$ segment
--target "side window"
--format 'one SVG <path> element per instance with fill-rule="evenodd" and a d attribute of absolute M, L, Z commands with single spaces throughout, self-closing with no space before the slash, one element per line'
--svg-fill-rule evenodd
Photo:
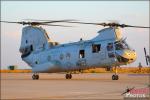
<path fill-rule="evenodd" d="M 107 48 L 108 51 L 112 51 L 113 49 L 113 43 L 108 43 Z"/>
<path fill-rule="evenodd" d="M 60 60 L 62 60 L 64 59 L 64 55 L 62 54 L 60 54 L 60 58 L 59 56 Z"/>
<path fill-rule="evenodd" d="M 28 40 L 26 40 L 26 45 L 28 42 Z"/>
<path fill-rule="evenodd" d="M 108 57 L 110 58 L 114 58 L 115 56 L 116 55 L 112 52 L 110 53 L 108 53 Z"/>
<path fill-rule="evenodd" d="M 47 60 L 50 61 L 51 61 L 51 57 L 52 56 L 48 55 Z"/>
<path fill-rule="evenodd" d="M 79 58 L 85 58 L 85 51 L 84 50 L 80 50 L 79 53 Z"/>
<path fill-rule="evenodd" d="M 33 45 L 30 45 L 30 50 L 33 51 Z"/>
<path fill-rule="evenodd" d="M 37 61 L 35 61 L 35 64 L 39 64 L 39 62 Z"/>
<path fill-rule="evenodd" d="M 92 52 L 94 53 L 98 53 L 100 51 L 101 45 L 99 44 L 93 44 L 92 47 Z"/>
<path fill-rule="evenodd" d="M 71 55 L 72 54 L 68 53 L 66 55 L 66 59 L 70 59 Z"/>

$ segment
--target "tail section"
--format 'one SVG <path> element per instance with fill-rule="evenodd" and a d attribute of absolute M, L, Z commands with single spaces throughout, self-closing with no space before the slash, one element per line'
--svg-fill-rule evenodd
<path fill-rule="evenodd" d="M 26 27 L 24 27 L 22 31 L 22 37 L 21 42 L 20 51 L 22 54 L 22 58 L 27 56 L 33 51 L 38 51 L 43 49 L 44 47 L 45 49 L 48 44 L 49 38 L 46 32 L 43 28 L 39 27 L 29 26 Z"/>

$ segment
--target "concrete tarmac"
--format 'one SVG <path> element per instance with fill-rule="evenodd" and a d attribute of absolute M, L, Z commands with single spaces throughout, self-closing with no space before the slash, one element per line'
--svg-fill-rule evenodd
<path fill-rule="evenodd" d="M 32 80 L 32 73 L 1 73 L 1 99 L 36 99 L 34 100 L 41 99 L 123 99 L 124 95 L 121 95 L 125 90 L 127 87 L 144 88 L 148 86 L 149 82 L 149 76 L 147 75 L 127 74 L 119 74 L 119 80 L 111 80 L 112 74 L 114 73 L 102 73 L 98 74 L 95 73 L 73 74 L 73 78 L 70 80 L 66 80 L 65 78 L 65 74 L 55 74 L 57 73 L 49 74 L 45 73 L 39 74 L 41 79 L 37 80 Z"/>

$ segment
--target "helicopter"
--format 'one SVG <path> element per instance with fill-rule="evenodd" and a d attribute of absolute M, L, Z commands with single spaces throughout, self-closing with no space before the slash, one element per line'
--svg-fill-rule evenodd
<path fill-rule="evenodd" d="M 13 23 L 25 25 L 27 26 L 23 27 L 22 32 L 21 43 L 19 51 L 20 51 L 22 60 L 26 62 L 28 65 L 32 67 L 33 76 L 32 77 L 33 80 L 38 80 L 39 78 L 39 73 L 51 73 L 66 72 L 65 78 L 67 79 L 71 79 L 72 77 L 72 72 L 77 71 L 81 71 L 86 69 L 97 68 L 110 68 L 115 67 L 115 73 L 116 74 L 112 75 L 112 80 L 117 80 L 120 78 L 117 74 L 117 67 L 122 65 L 126 65 L 132 63 L 136 60 L 137 56 L 136 51 L 132 49 L 131 48 L 126 41 L 127 40 L 122 38 L 121 28 L 129 27 L 136 28 L 150 28 L 150 27 L 139 26 L 135 26 L 123 24 L 115 23 L 89 23 L 81 22 L 73 20 L 41 20 L 37 21 L 24 21 L 20 22 L 4 21 L 0 21 L 0 22 L 7 23 Z M 52 23 L 59 23 L 61 22 L 69 23 L 82 24 L 89 24 L 101 26 L 105 27 L 107 28 L 102 29 L 97 32 L 98 34 L 97 36 L 90 40 L 84 40 L 80 39 L 79 41 L 70 43 L 63 44 L 59 44 L 58 42 L 51 41 L 45 29 L 42 28 L 41 25 L 55 26 L 66 27 L 70 27 L 72 26 L 58 25 Z"/>

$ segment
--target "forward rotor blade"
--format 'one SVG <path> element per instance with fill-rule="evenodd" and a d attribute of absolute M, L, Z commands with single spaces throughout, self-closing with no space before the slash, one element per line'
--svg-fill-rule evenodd
<path fill-rule="evenodd" d="M 135 26 L 122 24 L 121 26 L 123 27 L 127 27 L 140 28 L 150 28 L 150 27 L 140 26 Z"/>
<path fill-rule="evenodd" d="M 117 27 L 121 27 L 122 28 L 127 27 L 140 28 L 150 28 L 150 27 L 140 26 L 135 26 L 123 24 L 115 23 L 91 23 L 79 22 L 75 22 L 71 21 L 73 22 L 67 22 L 69 23 L 73 23 L 86 24 L 99 25 L 103 26 L 106 27 L 104 26 Z"/>

